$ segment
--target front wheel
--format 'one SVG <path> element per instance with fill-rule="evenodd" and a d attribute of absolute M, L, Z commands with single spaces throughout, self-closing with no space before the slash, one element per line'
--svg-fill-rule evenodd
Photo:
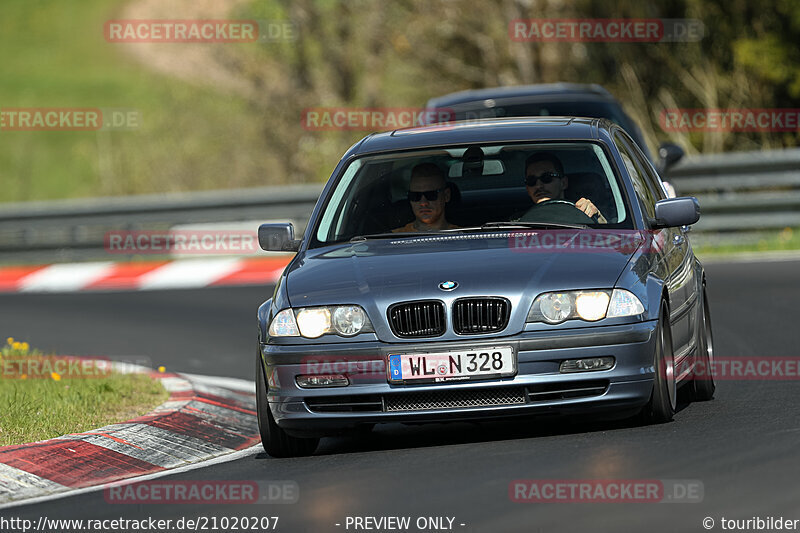
<path fill-rule="evenodd" d="M 319 443 L 319 438 L 300 438 L 289 435 L 277 425 L 268 404 L 266 382 L 263 366 L 261 362 L 260 354 L 257 354 L 256 363 L 256 396 L 258 425 L 262 441 L 262 446 L 268 454 L 276 458 L 305 456 L 313 454 Z"/>
<path fill-rule="evenodd" d="M 667 305 L 663 304 L 656 333 L 657 337 L 654 358 L 654 369 L 655 373 L 653 390 L 648 404 L 643 408 L 641 415 L 645 423 L 663 423 L 671 420 L 676 411 L 677 401 L 677 388 L 675 372 L 674 357 Z"/>

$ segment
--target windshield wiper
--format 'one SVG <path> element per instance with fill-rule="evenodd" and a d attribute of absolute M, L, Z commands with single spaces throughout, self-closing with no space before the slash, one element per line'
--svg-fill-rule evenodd
<path fill-rule="evenodd" d="M 587 229 L 588 225 L 578 224 L 569 224 L 559 223 L 541 222 L 519 221 L 498 221 L 485 223 L 478 229 L 507 228 L 530 228 L 553 229 Z"/>
<path fill-rule="evenodd" d="M 495 222 L 487 222 L 480 226 L 476 226 L 446 229 L 447 230 L 420 232 L 389 232 L 354 236 L 350 240 L 351 243 L 356 242 L 362 242 L 368 240 L 430 236 L 438 236 L 462 232 L 463 231 L 483 231 L 489 229 L 525 228 L 552 229 L 587 229 L 588 225 L 574 224 L 567 224 L 543 222 L 509 221 L 499 221 Z"/>
<path fill-rule="evenodd" d="M 443 231 L 431 231 L 427 232 L 394 232 L 371 234 L 354 236 L 350 240 L 350 242 L 362 242 L 367 240 L 378 239 L 399 238 L 423 236 L 437 235 L 441 235 Z"/>

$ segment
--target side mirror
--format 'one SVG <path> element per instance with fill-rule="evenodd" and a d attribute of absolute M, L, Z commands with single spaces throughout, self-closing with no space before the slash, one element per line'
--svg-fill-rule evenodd
<path fill-rule="evenodd" d="M 658 151 L 660 172 L 665 172 L 683 158 L 684 154 L 684 150 L 679 146 L 673 143 L 662 143 Z"/>
<path fill-rule="evenodd" d="M 664 228 L 671 227 L 688 226 L 697 222 L 700 217 L 700 208 L 698 200 L 693 197 L 680 197 L 661 200 L 655 203 L 655 220 L 653 224 L 654 228 Z"/>
<path fill-rule="evenodd" d="M 258 233 L 259 244 L 263 250 L 267 251 L 282 252 L 290 252 L 299 250 L 300 241 L 294 239 L 294 229 L 292 223 L 280 223 L 276 224 L 263 224 L 259 226 Z"/>

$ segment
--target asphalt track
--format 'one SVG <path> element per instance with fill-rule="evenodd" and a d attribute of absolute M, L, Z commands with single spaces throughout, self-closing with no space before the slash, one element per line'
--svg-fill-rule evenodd
<path fill-rule="evenodd" d="M 279 505 L 111 505 L 97 492 L 0 511 L 0 516 L 29 518 L 172 518 L 204 516 L 280 516 L 277 531 L 356 531 L 346 527 L 346 516 L 410 516 L 413 531 L 417 517 L 438 516 L 455 517 L 454 531 L 543 531 L 704 531 L 703 518 L 715 519 L 714 531 L 723 529 L 719 520 L 777 517 L 800 519 L 800 382 L 762 380 L 719 382 L 715 401 L 684 405 L 671 424 L 641 427 L 622 422 L 542 421 L 379 427 L 370 435 L 325 439 L 314 457 L 276 461 L 263 453 L 162 479 L 167 480 L 292 480 L 300 487 L 299 503 Z M 0 296 L 0 332 L 28 340 L 32 345 L 64 352 L 119 356 L 144 355 L 174 371 L 251 378 L 255 337 L 255 308 L 272 290 L 251 287 L 158 292 Z M 707 269 L 717 356 L 800 356 L 800 261 L 712 264 Z M 514 503 L 509 500 L 509 483 L 516 479 L 676 479 L 701 481 L 705 490 L 702 503 L 550 504 Z"/>

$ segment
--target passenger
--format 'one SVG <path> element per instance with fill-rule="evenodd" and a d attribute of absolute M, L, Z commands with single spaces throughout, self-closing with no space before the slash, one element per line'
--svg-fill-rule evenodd
<path fill-rule="evenodd" d="M 536 205 L 551 200 L 565 200 L 564 192 L 568 185 L 568 179 L 564 172 L 562 163 L 554 154 L 547 152 L 538 152 L 528 158 L 525 164 L 526 172 L 525 177 L 526 191 Z M 576 208 L 592 218 L 603 224 L 607 223 L 606 219 L 592 201 L 586 198 L 580 198 L 575 204 Z"/>
<path fill-rule="evenodd" d="M 396 232 L 440 231 L 446 229 L 454 229 L 459 227 L 448 222 L 445 217 L 445 206 L 451 197 L 451 191 L 445 179 L 444 172 L 434 163 L 423 163 L 415 166 L 412 170 L 408 194 L 415 220 L 402 227 L 391 230 Z"/>

